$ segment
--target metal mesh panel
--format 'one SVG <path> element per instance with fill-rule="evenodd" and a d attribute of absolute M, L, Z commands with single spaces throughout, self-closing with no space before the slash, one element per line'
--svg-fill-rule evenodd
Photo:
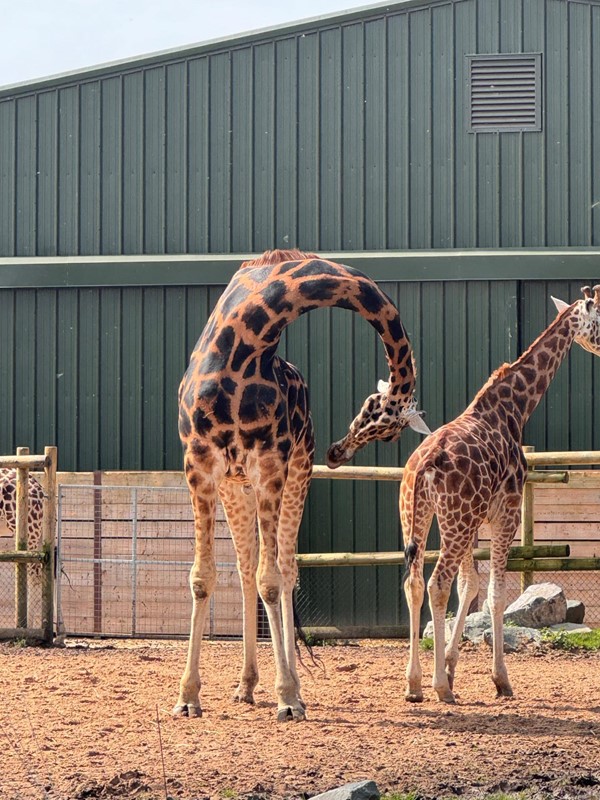
<path fill-rule="evenodd" d="M 585 613 L 584 624 L 592 628 L 600 627 L 600 574 L 596 571 L 571 571 L 567 572 L 533 572 L 533 583 L 540 583 L 551 582 L 561 587 L 567 600 L 577 600 L 583 602 L 585 606 Z M 518 598 L 521 593 L 521 573 L 513 572 L 508 572 L 506 576 L 506 584 L 507 606 Z M 479 562 L 480 587 L 478 601 L 479 608 L 481 608 L 486 598 L 489 580 L 489 562 Z"/>
<path fill-rule="evenodd" d="M 58 608 L 67 634 L 117 636 L 187 636 L 192 605 L 188 579 L 194 553 L 193 517 L 187 489 L 154 487 L 78 486 L 61 486 L 59 500 L 58 557 Z M 225 520 L 219 508 L 215 544 L 218 578 L 205 633 L 210 636 L 240 636 L 242 632 L 242 603 L 234 549 Z"/>
<path fill-rule="evenodd" d="M 14 563 L 0 563 L 0 628 L 17 628 L 16 603 L 16 572 Z M 28 564 L 26 568 L 27 576 L 27 628 L 39 628 L 41 624 L 42 607 L 41 598 L 41 569 L 39 565 Z M 7 545 L 2 536 L 0 543 L 0 550 L 14 550 L 14 536 Z"/>

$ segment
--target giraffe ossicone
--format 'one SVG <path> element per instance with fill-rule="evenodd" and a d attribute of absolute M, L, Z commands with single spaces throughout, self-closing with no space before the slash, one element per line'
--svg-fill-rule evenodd
<path fill-rule="evenodd" d="M 415 375 L 411 345 L 394 304 L 369 277 L 353 268 L 296 250 L 275 250 L 243 264 L 220 297 L 193 352 L 179 391 L 179 432 L 185 450 L 184 463 L 194 514 L 196 552 L 190 576 L 193 603 L 188 655 L 174 714 L 200 717 L 200 647 L 209 600 L 216 583 L 214 532 L 217 495 L 222 502 L 235 546 L 243 595 L 244 659 L 234 700 L 251 703 L 258 676 L 256 653 L 257 619 L 257 593 L 263 600 L 269 621 L 276 666 L 277 719 L 305 719 L 305 709 L 296 668 L 293 592 L 297 577 L 296 542 L 305 500 L 312 474 L 314 438 L 306 384 L 296 368 L 275 354 L 283 329 L 304 313 L 322 307 L 341 307 L 359 314 L 375 328 L 383 343 L 390 372 L 388 391 L 367 398 L 343 441 L 345 445 L 330 456 L 336 467 L 371 440 L 394 440 L 417 414 L 414 396 Z"/>
<path fill-rule="evenodd" d="M 419 703 L 423 698 L 421 669 L 418 652 L 420 612 L 424 597 L 423 558 L 427 537 L 433 516 L 437 516 L 440 532 L 440 554 L 427 586 L 434 630 L 434 665 L 433 686 L 440 701 L 454 702 L 453 685 L 461 638 L 469 606 L 478 593 L 479 579 L 474 567 L 472 548 L 476 532 L 487 517 L 491 528 L 490 578 L 488 596 L 492 621 L 493 645 L 492 678 L 499 696 L 510 697 L 512 693 L 503 655 L 503 615 L 506 602 L 505 574 L 509 550 L 520 525 L 522 497 L 527 465 L 522 448 L 523 427 L 537 406 L 574 341 L 595 355 L 600 355 L 600 285 L 582 288 L 584 297 L 570 305 L 552 298 L 560 313 L 515 362 L 504 365 L 494 372 L 465 411 L 455 419 L 439 428 L 416 449 L 407 461 L 400 490 L 400 510 L 406 557 L 405 591 L 410 611 L 410 653 L 407 668 L 406 700 Z M 458 573 L 459 606 L 450 640 L 445 648 L 445 615 L 452 583 Z"/>

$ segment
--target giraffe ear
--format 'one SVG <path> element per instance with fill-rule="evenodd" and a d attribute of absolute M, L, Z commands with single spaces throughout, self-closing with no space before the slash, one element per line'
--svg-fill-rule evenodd
<path fill-rule="evenodd" d="M 555 305 L 559 313 L 563 311 L 565 309 L 569 307 L 569 304 L 563 301 L 552 296 L 551 297 L 551 298 Z"/>
<path fill-rule="evenodd" d="M 410 428 L 423 435 L 431 435 L 432 431 L 430 430 L 428 426 L 425 422 L 422 415 L 423 412 L 415 412 L 409 419 L 408 424 Z"/>
<path fill-rule="evenodd" d="M 389 382 L 383 381 L 384 380 L 379 380 L 377 384 L 377 391 L 380 393 L 386 393 L 389 388 Z"/>

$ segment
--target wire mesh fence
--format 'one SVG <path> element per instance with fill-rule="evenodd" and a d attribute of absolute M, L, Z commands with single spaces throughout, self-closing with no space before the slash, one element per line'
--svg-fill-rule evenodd
<path fill-rule="evenodd" d="M 0 562 L 0 629 L 12 629 L 20 627 L 18 618 L 16 594 L 16 571 L 14 563 Z M 39 628 L 42 615 L 42 586 L 41 569 L 39 564 L 27 564 L 25 568 L 27 575 L 27 628 Z M 0 534 L 0 551 L 14 550 L 14 535 L 10 534 L 9 538 Z"/>
<path fill-rule="evenodd" d="M 186 487 L 65 485 L 60 488 L 58 515 L 57 602 L 65 633 L 73 635 L 148 637 L 187 637 L 192 603 L 188 579 L 194 553 L 193 516 Z M 302 624 L 307 627 L 358 627 L 374 631 L 406 628 L 408 622 L 400 572 L 397 566 L 301 568 L 296 597 Z M 211 602 L 205 634 L 212 637 L 241 637 L 243 628 L 242 603 L 235 553 L 223 512 L 219 506 L 215 546 L 219 580 Z M 568 599 L 581 600 L 587 608 L 585 622 L 592 627 L 600 626 L 600 572 L 536 572 L 534 581 L 551 581 L 562 586 Z M 14 626 L 14 564 L 0 564 L 0 626 Z M 536 523 L 536 530 L 555 543 L 557 526 L 568 535 L 573 529 L 553 520 Z M 512 602 L 520 595 L 520 573 L 507 574 L 507 602 Z M 480 581 L 479 608 L 486 596 L 490 564 L 479 562 Z M 30 614 L 39 613 L 39 585 L 30 577 Z M 589 552 L 589 533 L 585 542 L 570 540 L 572 555 Z M 268 637 L 266 614 L 259 608 L 259 636 Z M 430 616 L 425 602 L 422 617 L 423 624 Z M 432 569 L 426 566 L 426 579 Z"/>
<path fill-rule="evenodd" d="M 194 555 L 194 534 L 192 513 L 187 489 L 160 487 L 65 485 L 60 489 L 58 514 L 57 603 L 65 633 L 75 635 L 133 636 L 188 636 L 191 608 L 191 597 L 188 578 Z M 220 512 L 217 520 L 215 545 L 218 573 L 217 588 L 212 598 L 206 632 L 210 636 L 240 636 L 242 632 L 242 603 L 234 549 L 225 520 Z"/>

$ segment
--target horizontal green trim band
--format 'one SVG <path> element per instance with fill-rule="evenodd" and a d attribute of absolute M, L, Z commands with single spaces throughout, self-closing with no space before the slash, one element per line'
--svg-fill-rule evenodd
<path fill-rule="evenodd" d="M 360 269 L 377 281 L 532 280 L 556 280 L 579 279 L 600 282 L 600 248 L 566 248 L 558 250 L 541 249 L 463 250 L 426 250 L 365 252 L 322 252 L 322 256 Z M 223 255 L 205 255 L 40 257 L 0 258 L 0 288 L 208 285 L 226 285 L 243 260 L 253 257 L 249 254 Z"/>

